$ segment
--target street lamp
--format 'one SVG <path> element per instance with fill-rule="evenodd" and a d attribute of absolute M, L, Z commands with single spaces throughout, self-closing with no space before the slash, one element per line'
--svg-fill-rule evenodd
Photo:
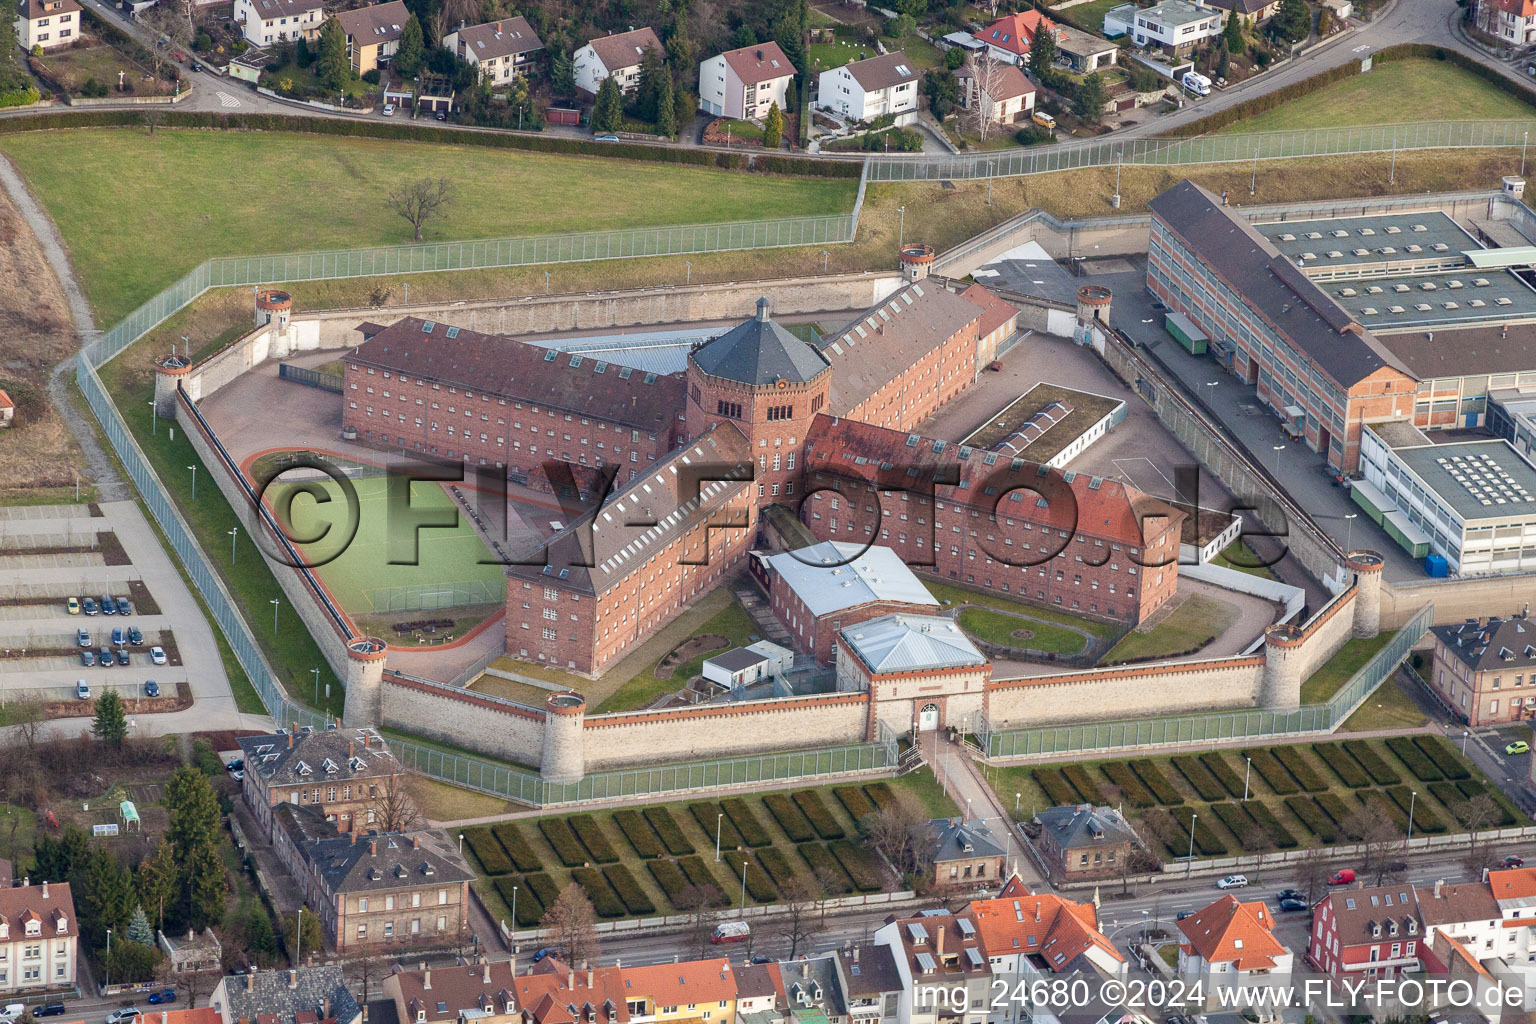
<path fill-rule="evenodd" d="M 740 908 L 740 914 L 744 919 L 744 911 L 746 887 L 747 861 L 743 858 L 742 867 L 741 885 Z"/>
<path fill-rule="evenodd" d="M 685 260 L 685 284 L 691 284 L 691 261 Z"/>
<path fill-rule="evenodd" d="M 715 860 L 718 864 L 721 858 L 720 850 L 721 842 L 721 832 L 723 820 L 723 813 L 717 813 L 717 828 L 716 843 Z"/>
<path fill-rule="evenodd" d="M 314 677 L 315 689 L 315 697 L 314 702 L 317 709 L 319 708 L 319 680 L 320 670 L 317 668 L 312 668 L 311 671 Z M 462 842 L 462 834 L 460 838 Z"/>
<path fill-rule="evenodd" d="M 1249 784 L 1251 776 L 1251 757 L 1245 757 L 1246 764 L 1245 773 L 1243 802 L 1247 801 L 1249 793 Z"/>
<path fill-rule="evenodd" d="M 899 208 L 900 219 L 899 222 L 899 231 L 898 248 L 900 248 L 904 242 L 904 219 L 905 207 L 904 205 Z"/>
<path fill-rule="evenodd" d="M 464 835 L 461 831 L 458 835 L 458 842 L 459 854 L 462 859 L 462 854 Z"/>
<path fill-rule="evenodd" d="M 1520 173 L 1523 177 L 1526 157 L 1526 149 L 1528 141 L 1528 131 L 1523 132 L 1521 166 Z"/>
<path fill-rule="evenodd" d="M 187 467 L 192 472 L 192 492 L 191 496 L 194 503 L 196 499 L 196 492 L 197 468 L 195 464 Z"/>
<path fill-rule="evenodd" d="M 1204 386 L 1208 389 L 1206 403 L 1209 404 L 1211 399 L 1211 391 L 1219 385 L 1219 381 L 1206 381 Z"/>
<path fill-rule="evenodd" d="M 1470 735 L 1470 730 L 1464 730 L 1461 752 L 1464 757 L 1466 753 L 1466 747 L 1467 741 Z"/>
<path fill-rule="evenodd" d="M 1016 792 L 1015 813 L 1015 819 L 1018 815 L 1020 802 L 1022 794 L 1020 792 Z"/>
<path fill-rule="evenodd" d="M 1413 824 L 1413 812 L 1416 799 L 1416 789 L 1411 794 L 1406 842 L 1411 843 Z"/>
<path fill-rule="evenodd" d="M 106 986 L 110 986 L 110 949 L 112 929 L 108 928 L 106 931 L 107 938 L 106 947 L 106 962 L 104 966 Z"/>
<path fill-rule="evenodd" d="M 1186 864 L 1186 880 L 1191 876 L 1192 869 L 1195 823 L 1198 816 L 1191 813 L 1190 830 L 1189 854 Z"/>
<path fill-rule="evenodd" d="M 231 557 L 232 565 L 236 563 L 236 550 L 238 531 L 238 525 L 227 532 L 232 537 Z"/>
<path fill-rule="evenodd" d="M 301 966 L 302 958 L 302 916 L 305 908 L 301 905 L 297 912 L 296 917 L 295 955 L 294 962 L 295 967 Z"/>
<path fill-rule="evenodd" d="M 1285 449 L 1286 445 L 1282 444 L 1272 446 L 1272 450 L 1275 452 L 1274 463 L 1274 473 L 1277 480 L 1278 480 L 1278 469 L 1279 453 Z"/>
<path fill-rule="evenodd" d="M 1251 196 L 1256 194 L 1256 173 L 1259 150 L 1256 146 L 1254 152 L 1253 165 L 1251 177 L 1250 192 Z"/>
<path fill-rule="evenodd" d="M 270 603 L 274 606 L 274 635 L 278 632 L 278 617 L 280 605 L 280 599 L 273 598 L 275 599 L 270 599 Z"/>
<path fill-rule="evenodd" d="M 513 922 L 512 924 L 514 936 L 517 928 L 516 906 L 517 904 L 517 886 L 513 886 L 512 889 L 513 895 L 512 906 Z M 513 943 L 512 953 L 516 953 L 516 945 Z"/>
<path fill-rule="evenodd" d="M 1358 514 L 1352 513 L 1348 513 L 1343 516 L 1347 523 L 1346 538 L 1346 552 L 1350 550 L 1351 546 L 1352 530 L 1353 519 L 1356 519 Z"/>
<path fill-rule="evenodd" d="M 157 436 L 158 418 L 158 411 L 155 401 L 150 401 L 148 404 L 152 411 L 152 436 Z"/>
<path fill-rule="evenodd" d="M 828 266 L 830 254 L 829 250 L 823 250 L 822 254 L 824 259 L 823 271 L 824 275 L 828 273 Z"/>

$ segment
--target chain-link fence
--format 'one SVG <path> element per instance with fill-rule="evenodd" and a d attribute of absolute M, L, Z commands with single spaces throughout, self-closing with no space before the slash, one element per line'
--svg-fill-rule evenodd
<path fill-rule="evenodd" d="M 871 181 L 919 181 L 980 179 L 1018 176 L 1121 164 L 1159 166 L 1204 164 L 1450 148 L 1522 147 L 1536 130 L 1536 120 L 1448 121 L 1256 133 L 1211 134 L 1190 138 L 1160 137 L 1073 143 L 1037 148 L 941 157 L 873 155 L 866 160 L 865 175 Z"/>
<path fill-rule="evenodd" d="M 313 387 L 341 394 L 345 385 L 343 375 L 318 371 L 286 363 L 279 363 L 279 378 L 295 381 Z"/>
<path fill-rule="evenodd" d="M 503 602 L 506 596 L 505 585 L 482 580 L 471 580 L 459 582 L 395 587 L 371 588 L 366 594 L 372 612 L 378 614 L 425 611 Z"/>
<path fill-rule="evenodd" d="M 1387 681 L 1433 620 L 1433 605 L 1424 607 L 1326 703 L 1302 706 L 1289 711 L 1245 710 L 1170 717 L 991 732 L 982 723 L 982 745 L 990 760 L 1173 745 L 1201 744 L 1235 739 L 1329 732 L 1349 716 L 1378 686 Z"/>

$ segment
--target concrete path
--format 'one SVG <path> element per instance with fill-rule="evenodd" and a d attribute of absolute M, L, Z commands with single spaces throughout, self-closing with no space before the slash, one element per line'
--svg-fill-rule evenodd
<path fill-rule="evenodd" d="M 943 730 L 923 733 L 921 743 L 923 755 L 941 786 L 968 819 L 985 819 L 996 835 L 1006 836 L 1008 853 L 1005 872 L 1015 874 L 1035 891 L 1047 885 L 1046 881 L 1026 849 L 1012 819 L 963 746 L 957 743 L 949 743 Z"/>

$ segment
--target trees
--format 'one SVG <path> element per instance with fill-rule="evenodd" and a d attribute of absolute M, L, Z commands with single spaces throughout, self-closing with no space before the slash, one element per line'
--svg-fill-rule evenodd
<path fill-rule="evenodd" d="M 1288 44 L 1296 42 L 1307 37 L 1311 30 L 1311 13 L 1305 0 L 1282 0 L 1278 9 L 1269 24 L 1268 29 L 1273 38 Z"/>
<path fill-rule="evenodd" d="M 924 94 L 929 102 L 930 109 L 936 119 L 941 121 L 948 116 L 958 103 L 958 87 L 954 76 L 943 71 L 931 69 L 925 71 L 922 86 Z M 963 62 L 963 52 L 957 48 L 948 52 L 962 54 Z"/>
<path fill-rule="evenodd" d="M 1003 71 L 1002 64 L 987 51 L 971 52 L 966 59 L 966 67 L 970 77 L 967 87 L 971 106 L 971 122 L 980 142 L 985 143 L 994 123 L 991 95 L 998 93 Z"/>
<path fill-rule="evenodd" d="M 1244 44 L 1244 35 L 1242 19 L 1235 9 L 1231 11 L 1223 27 L 1222 38 L 1229 52 L 1240 52 Z"/>
<path fill-rule="evenodd" d="M 898 793 L 897 798 L 879 810 L 860 819 L 858 825 L 865 844 L 878 853 L 901 875 L 914 875 L 923 873 L 927 865 L 923 863 L 919 845 L 920 829 L 927 819 L 921 805 L 907 793 Z"/>
<path fill-rule="evenodd" d="M 1029 53 L 1030 70 L 1041 84 L 1050 87 L 1055 83 L 1058 77 L 1053 65 L 1058 54 L 1056 38 L 1049 31 L 1037 31 L 1032 41 Z"/>
<path fill-rule="evenodd" d="M 1295 862 L 1296 871 L 1295 875 L 1296 886 L 1304 893 L 1309 904 L 1314 902 L 1326 889 L 1331 872 L 1331 868 L 1323 851 L 1314 845 L 1301 850 L 1300 858 Z"/>
<path fill-rule="evenodd" d="M 71 824 L 57 838 L 49 837 L 41 831 L 37 833 L 34 844 L 34 857 L 37 875 L 42 879 L 58 882 L 72 882 L 87 869 L 90 856 L 89 841 L 83 830 Z"/>
<path fill-rule="evenodd" d="M 228 888 L 223 864 L 218 852 L 212 845 L 197 847 L 184 865 L 187 899 L 187 920 L 193 927 L 201 929 L 222 920 L 227 900 Z"/>
<path fill-rule="evenodd" d="M 147 982 L 153 980 L 157 957 L 156 949 L 127 939 L 113 942 L 110 955 L 106 958 L 109 975 L 113 980 L 128 983 Z"/>
<path fill-rule="evenodd" d="M 1357 841 L 1363 848 L 1362 864 L 1358 873 L 1375 876 L 1372 885 L 1381 885 L 1388 875 L 1396 873 L 1402 854 L 1402 837 L 1396 825 L 1380 810 L 1369 806 L 1364 806 L 1351 813 L 1342 825 L 1346 834 Z"/>
<path fill-rule="evenodd" d="M 177 867 L 177 889 L 188 923 L 199 928 L 222 919 L 227 888 L 223 865 L 216 846 L 220 815 L 217 800 L 206 775 L 190 766 L 182 766 L 174 771 L 167 784 L 164 799 L 170 818 L 165 840 Z"/>
<path fill-rule="evenodd" d="M 351 79 L 352 71 L 345 40 L 345 34 L 333 15 L 325 21 L 320 32 L 316 73 L 322 87 L 331 92 L 341 92 Z"/>
<path fill-rule="evenodd" d="M 123 704 L 121 698 L 115 691 L 108 689 L 96 700 L 96 708 L 93 724 L 93 733 L 107 746 L 115 751 L 120 750 L 127 735 L 127 722 Z"/>
<path fill-rule="evenodd" d="M 611 75 L 602 81 L 595 98 L 590 120 L 592 131 L 599 134 L 617 131 L 623 123 L 622 96 L 617 82 Z"/>
<path fill-rule="evenodd" d="M 370 800 L 368 810 L 372 812 L 371 825 L 381 832 L 413 831 L 422 827 L 423 820 L 417 806 L 400 780 L 399 776 L 392 776 L 376 787 Z"/>
<path fill-rule="evenodd" d="M 677 134 L 679 122 L 676 108 L 674 87 L 671 75 L 664 70 L 657 82 L 655 97 L 656 116 L 654 121 L 658 134 L 670 137 Z"/>
<path fill-rule="evenodd" d="M 306 905 L 293 915 L 285 915 L 282 926 L 285 945 L 296 967 L 305 950 L 319 952 L 323 945 L 323 935 L 318 916 Z"/>
<path fill-rule="evenodd" d="M 704 959 L 709 956 L 712 945 L 711 938 L 719 918 L 719 913 L 711 903 L 711 892 L 694 885 L 687 885 L 672 901 L 675 908 L 688 916 L 689 920 L 684 932 L 685 946 L 694 959 Z"/>
<path fill-rule="evenodd" d="M 153 946 L 155 942 L 155 936 L 142 905 L 136 905 L 125 934 L 129 940 L 149 946 Z"/>
<path fill-rule="evenodd" d="M 765 119 L 763 135 L 763 149 L 778 149 L 782 140 L 784 128 L 784 117 L 775 101 L 771 106 L 768 114 Z"/>
<path fill-rule="evenodd" d="M 1465 863 L 1469 871 L 1476 877 L 1488 863 L 1490 842 L 1479 836 L 1483 829 L 1500 819 L 1500 811 L 1496 800 L 1489 792 L 1483 792 L 1458 804 L 1450 809 L 1467 834 L 1468 844 Z"/>
<path fill-rule="evenodd" d="M 797 875 L 780 888 L 782 916 L 775 923 L 774 932 L 788 943 L 787 959 L 794 960 L 802 944 L 811 939 L 819 929 L 817 909 L 819 902 L 823 897 L 819 884 Z"/>
<path fill-rule="evenodd" d="M 426 56 L 424 36 L 420 21 L 415 14 L 410 14 L 406 20 L 398 47 L 393 59 L 394 68 L 405 77 L 415 76 L 425 64 Z"/>
<path fill-rule="evenodd" d="M 1088 123 L 1097 124 L 1102 120 L 1105 105 L 1108 101 L 1108 93 L 1101 76 L 1097 71 L 1086 76 L 1077 87 L 1074 94 L 1074 103 L 1078 114 Z"/>
<path fill-rule="evenodd" d="M 654 47 L 648 47 L 643 54 L 640 67 L 640 80 L 634 96 L 634 111 L 641 120 L 656 123 L 663 79 L 670 88 L 670 71 L 666 66 L 663 52 Z"/>
<path fill-rule="evenodd" d="M 953 47 L 945 52 L 945 68 L 950 71 L 957 70 L 964 65 L 967 52 L 959 47 Z"/>
<path fill-rule="evenodd" d="M 104 944 L 106 930 L 110 929 L 121 936 L 130 921 L 136 902 L 126 871 L 120 868 L 104 847 L 96 847 L 89 855 L 82 882 L 76 887 L 76 904 L 82 929 L 91 936 L 93 942 Z"/>
<path fill-rule="evenodd" d="M 424 223 L 438 215 L 453 199 L 453 185 L 447 178 L 424 178 L 399 185 L 386 194 L 385 206 L 409 222 L 413 228 L 415 241 L 421 241 Z"/>
<path fill-rule="evenodd" d="M 562 889 L 553 904 L 547 908 L 540 922 L 540 927 L 552 931 L 555 945 L 563 949 L 567 962 L 574 964 L 595 959 L 599 950 L 594 909 L 585 892 L 579 884 L 572 882 Z"/>
<path fill-rule="evenodd" d="M 561 48 L 554 53 L 551 60 L 551 86 L 556 95 L 563 96 L 568 96 L 575 92 L 574 68 L 571 55 L 568 50 Z"/>
<path fill-rule="evenodd" d="M 175 907 L 177 867 L 170 845 L 162 839 L 150 857 L 140 862 L 135 873 L 136 892 L 140 904 L 148 908 L 154 916 L 157 928 L 163 930 L 165 925 L 165 910 L 168 903 Z"/>

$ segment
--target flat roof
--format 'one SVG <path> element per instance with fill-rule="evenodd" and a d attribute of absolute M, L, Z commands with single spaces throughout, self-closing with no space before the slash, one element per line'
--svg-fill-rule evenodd
<path fill-rule="evenodd" d="M 1536 291 L 1509 270 L 1480 271 L 1470 268 L 1466 271 L 1317 282 L 1364 325 L 1377 333 L 1382 343 L 1392 348 L 1392 338 L 1381 333 L 1390 330 L 1503 321 L 1536 317 Z"/>
<path fill-rule="evenodd" d="M 1536 468 L 1526 461 L 1503 439 L 1452 442 L 1447 444 L 1416 444 L 1400 447 L 1393 445 L 1391 437 L 1383 436 L 1395 456 L 1431 488 L 1442 501 L 1464 520 L 1536 514 Z"/>
<path fill-rule="evenodd" d="M 1519 246 L 1513 247 L 1467 251 L 1465 254 L 1473 265 L 1479 268 L 1498 268 L 1518 266 L 1529 266 L 1536 263 L 1536 246 Z"/>
<path fill-rule="evenodd" d="M 1124 404 L 1123 400 L 1077 390 L 1042 381 L 995 414 L 959 443 L 975 448 L 993 450 L 1020 432 L 1036 417 L 1040 417 L 1035 429 L 1015 440 L 1010 447 L 1010 455 L 1041 463 L 1047 462 L 1099 421 Z"/>
<path fill-rule="evenodd" d="M 1284 254 L 1310 271 L 1323 268 L 1418 260 L 1457 258 L 1467 250 L 1479 248 L 1476 239 L 1440 210 L 1413 213 L 1383 214 L 1312 220 L 1255 223 L 1254 227 Z"/>
<path fill-rule="evenodd" d="M 803 602 L 811 615 L 819 616 L 877 601 L 887 601 L 938 608 L 938 603 L 902 559 L 889 547 L 825 541 L 813 546 L 767 556 L 766 560 Z"/>
<path fill-rule="evenodd" d="M 1164 0 L 1154 6 L 1136 12 L 1162 24 L 1176 27 L 1203 21 L 1215 16 L 1219 17 L 1220 11 L 1192 3 L 1187 0 Z"/>

